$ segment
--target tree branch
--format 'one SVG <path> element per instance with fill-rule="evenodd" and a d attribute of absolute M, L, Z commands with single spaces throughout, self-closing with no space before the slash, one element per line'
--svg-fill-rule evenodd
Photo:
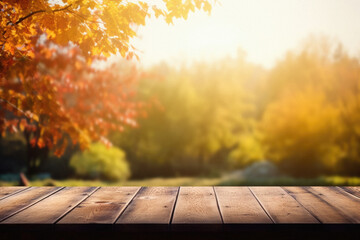
<path fill-rule="evenodd" d="M 15 25 L 19 24 L 20 23 L 28 18 L 29 18 L 35 14 L 40 13 L 46 12 L 46 10 L 39 10 L 34 12 L 33 12 L 25 16 L 20 18 L 16 23 L 15 21 Z M 66 10 L 72 6 L 72 4 L 70 4 L 66 6 L 65 7 L 53 10 L 52 11 L 53 13 L 62 11 Z"/>
<path fill-rule="evenodd" d="M 39 122 L 33 118 L 29 116 L 22 110 L 15 105 L 5 99 L 0 98 L 0 102 L 3 102 L 9 105 L 21 113 L 27 118 L 36 121 L 34 122 Z"/>
<path fill-rule="evenodd" d="M 46 10 L 38 10 L 36 11 L 31 13 L 23 17 L 22 17 L 12 25 L 17 25 L 23 21 L 31 17 L 36 14 L 46 12 Z M 70 4 L 66 6 L 65 7 L 53 10 L 52 11 L 53 13 L 57 12 L 64 11 L 68 10 L 72 5 L 73 4 Z M 2 48 L 6 42 L 5 40 L 0 46 L 0 48 Z M 7 30 L 4 30 L 2 34 L 4 36 Z M 12 23 L 10 20 L 7 24 L 8 25 Z"/>

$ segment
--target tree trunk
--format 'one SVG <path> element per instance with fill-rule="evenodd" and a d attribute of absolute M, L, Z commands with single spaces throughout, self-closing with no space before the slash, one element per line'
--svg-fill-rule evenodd
<path fill-rule="evenodd" d="M 24 173 L 20 173 L 20 181 L 19 185 L 22 186 L 29 186 L 30 185 L 29 182 Z"/>
<path fill-rule="evenodd" d="M 24 133 L 26 141 L 27 154 L 26 161 L 26 174 L 29 176 L 36 174 L 37 167 L 36 165 L 36 161 L 39 156 L 38 146 L 37 148 L 36 144 L 34 147 L 30 142 L 32 133 L 30 132 L 25 130 Z"/>

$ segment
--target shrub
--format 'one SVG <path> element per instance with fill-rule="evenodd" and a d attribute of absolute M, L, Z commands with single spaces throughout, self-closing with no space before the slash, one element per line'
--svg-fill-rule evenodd
<path fill-rule="evenodd" d="M 91 145 L 88 149 L 83 152 L 79 152 L 74 155 L 73 156 L 70 161 L 70 166 L 74 168 L 76 174 L 80 177 L 90 179 L 97 179 L 114 181 L 125 180 L 130 177 L 130 171 L 129 166 L 126 159 L 125 154 L 121 149 L 114 147 L 107 148 L 105 145 L 99 143 L 91 144 Z"/>

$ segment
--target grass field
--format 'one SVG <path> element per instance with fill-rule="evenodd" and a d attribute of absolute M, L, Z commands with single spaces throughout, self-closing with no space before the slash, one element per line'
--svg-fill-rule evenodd
<path fill-rule="evenodd" d="M 327 177 L 321 177 L 309 179 L 299 179 L 286 177 L 250 180 L 238 180 L 222 178 L 207 178 L 189 177 L 167 178 L 155 178 L 140 180 L 131 180 L 124 182 L 116 182 L 92 181 L 72 179 L 64 180 L 56 180 L 50 179 L 30 181 L 31 186 L 211 186 L 215 185 L 222 186 L 260 186 L 296 186 L 294 185 L 303 186 L 320 186 L 343 185 L 360 186 L 360 177 L 351 177 L 329 176 Z M 0 181 L 0 186 L 11 186 L 18 185 L 18 182 L 12 182 Z"/>

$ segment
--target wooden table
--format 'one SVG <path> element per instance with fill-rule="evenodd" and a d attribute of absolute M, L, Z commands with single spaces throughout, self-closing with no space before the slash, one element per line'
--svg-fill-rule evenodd
<path fill-rule="evenodd" d="M 241 233 L 266 235 L 272 232 L 287 234 L 291 232 L 293 237 L 306 233 L 318 232 L 320 236 L 326 235 L 326 237 L 343 236 L 348 232 L 347 238 L 359 239 L 360 221 L 360 187 L 0 187 L 0 231 L 11 234 L 29 231 L 34 232 L 79 232 L 83 231 L 88 234 L 97 233 L 135 234 L 163 233 L 180 235 L 185 233 L 195 232 L 209 236 L 219 236 L 215 234 Z"/>

